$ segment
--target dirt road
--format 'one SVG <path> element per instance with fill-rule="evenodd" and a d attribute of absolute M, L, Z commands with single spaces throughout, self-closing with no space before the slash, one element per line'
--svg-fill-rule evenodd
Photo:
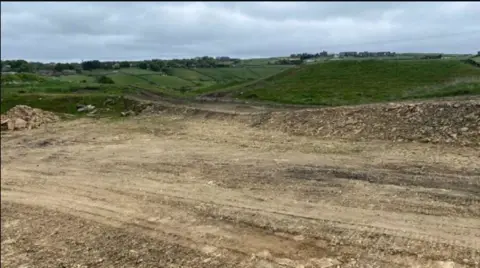
<path fill-rule="evenodd" d="M 2 133 L 1 154 L 1 257 L 2 267 L 368 267 L 480 267 L 480 157 L 477 148 L 411 143 L 393 143 L 376 141 L 352 142 L 299 137 L 273 131 L 250 128 L 235 122 L 196 119 L 188 120 L 178 116 L 139 117 L 121 121 L 97 121 L 84 119 L 57 123 L 48 127 L 29 131 Z"/>

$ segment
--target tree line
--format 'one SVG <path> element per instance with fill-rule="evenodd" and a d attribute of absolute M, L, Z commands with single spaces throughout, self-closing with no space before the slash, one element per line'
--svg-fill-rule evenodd
<path fill-rule="evenodd" d="M 1 68 L 2 72 L 25 72 L 30 73 L 42 70 L 47 71 L 51 71 L 62 72 L 68 70 L 74 70 L 79 72 L 100 69 L 110 70 L 115 69 L 135 67 L 143 69 L 148 69 L 153 71 L 166 73 L 170 68 L 210 68 L 233 67 L 241 63 L 241 59 L 230 59 L 227 61 L 223 59 L 216 59 L 212 57 L 206 56 L 188 59 L 176 59 L 166 60 L 156 59 L 141 61 L 103 61 L 95 60 L 83 61 L 80 63 L 52 63 L 30 62 L 23 60 L 1 60 Z"/>

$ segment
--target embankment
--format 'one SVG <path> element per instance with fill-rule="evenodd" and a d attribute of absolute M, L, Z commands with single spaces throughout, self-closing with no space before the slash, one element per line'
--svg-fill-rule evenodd
<path fill-rule="evenodd" d="M 438 143 L 448 143 L 462 145 L 480 145 L 480 99 L 473 100 L 454 100 L 450 101 L 397 103 L 310 109 L 275 111 L 241 112 L 223 110 L 219 111 L 193 106 L 170 105 L 163 103 L 156 103 L 138 102 L 132 107 L 137 113 L 150 114 L 158 113 L 184 115 L 190 117 L 240 121 L 251 127 L 278 130 L 297 135 L 316 136 L 320 138 L 328 138 L 358 140 L 388 140 L 398 142 L 408 141 Z"/>

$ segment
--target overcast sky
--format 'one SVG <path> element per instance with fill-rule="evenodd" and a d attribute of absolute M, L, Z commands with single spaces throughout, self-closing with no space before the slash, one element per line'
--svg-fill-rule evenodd
<path fill-rule="evenodd" d="M 56 2 L 1 2 L 1 59 L 23 59 L 35 61 L 73 61 L 97 59 L 102 60 L 134 60 L 158 58 L 187 58 L 199 56 L 230 56 L 243 58 L 281 56 L 302 52 L 374 51 L 474 53 L 480 49 L 480 2 L 297 2 Z"/>

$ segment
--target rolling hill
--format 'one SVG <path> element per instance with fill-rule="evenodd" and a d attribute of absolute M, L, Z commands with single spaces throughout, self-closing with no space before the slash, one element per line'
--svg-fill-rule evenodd
<path fill-rule="evenodd" d="M 480 69 L 459 61 L 449 60 L 416 60 L 392 61 L 369 60 L 365 61 L 334 61 L 310 65 L 289 69 L 265 79 L 240 87 L 229 93 L 239 98 L 295 104 L 338 105 L 356 104 L 406 99 L 462 95 L 469 94 L 480 94 Z"/>

